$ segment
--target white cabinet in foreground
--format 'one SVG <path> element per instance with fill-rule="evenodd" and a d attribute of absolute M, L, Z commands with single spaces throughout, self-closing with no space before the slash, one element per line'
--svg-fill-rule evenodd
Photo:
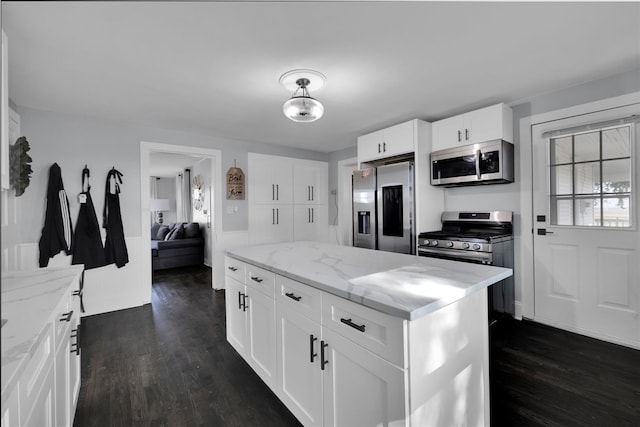
<path fill-rule="evenodd" d="M 261 326 L 259 348 L 275 347 L 275 377 L 264 378 L 261 364 L 256 364 L 255 355 L 247 348 L 256 345 L 245 338 L 245 346 L 237 346 L 234 325 L 242 325 L 231 312 L 243 306 L 242 293 L 246 291 L 254 271 L 268 272 L 262 268 L 227 257 L 227 266 L 236 265 L 236 273 L 244 268 L 247 285 L 242 285 L 228 273 L 226 292 L 228 340 L 299 420 L 306 426 L 344 426 L 367 425 L 408 426 L 452 425 L 489 426 L 488 332 L 486 287 L 414 320 L 407 320 L 381 312 L 275 273 L 275 333 L 268 327 Z M 248 304 L 271 307 L 268 303 L 249 297 Z M 266 308 L 260 318 L 267 323 L 271 318 Z M 250 326 L 239 326 L 246 336 Z M 262 296 L 267 296 L 266 287 L 261 290 Z"/>

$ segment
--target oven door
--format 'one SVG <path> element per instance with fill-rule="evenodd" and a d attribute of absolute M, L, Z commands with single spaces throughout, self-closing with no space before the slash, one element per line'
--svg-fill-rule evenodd
<path fill-rule="evenodd" d="M 490 252 L 479 252 L 459 250 L 455 250 L 443 248 L 434 248 L 422 246 L 418 246 L 418 255 L 423 256 L 450 260 L 483 264 L 493 264 L 493 254 Z"/>
<path fill-rule="evenodd" d="M 496 140 L 483 143 L 475 144 L 438 151 L 431 153 L 431 184 L 451 186 L 490 183 L 500 183 L 513 182 L 513 145 L 505 141 Z"/>

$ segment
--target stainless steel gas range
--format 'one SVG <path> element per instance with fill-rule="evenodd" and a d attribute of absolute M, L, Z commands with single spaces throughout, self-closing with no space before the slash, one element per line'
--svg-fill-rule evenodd
<path fill-rule="evenodd" d="M 457 261 L 479 263 L 509 268 L 513 268 L 514 264 L 513 233 L 513 213 L 508 211 L 461 212 L 446 211 L 441 214 L 442 230 L 420 233 L 418 237 L 418 255 L 448 259 Z M 513 316 L 515 312 L 514 301 L 514 285 L 513 276 L 489 287 L 489 311 L 490 321 L 505 315 Z"/>

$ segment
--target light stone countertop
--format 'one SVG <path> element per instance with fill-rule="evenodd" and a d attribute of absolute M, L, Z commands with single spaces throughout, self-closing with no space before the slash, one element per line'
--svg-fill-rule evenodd
<path fill-rule="evenodd" d="M 252 264 L 278 274 L 393 316 L 409 320 L 414 320 L 513 275 L 513 269 L 410 255 L 316 242 L 287 242 L 287 243 L 260 245 L 232 249 L 226 252 L 229 257 Z"/>
<path fill-rule="evenodd" d="M 23 272 L 3 273 L 1 283 L 1 318 L 9 320 L 1 329 L 1 401 L 3 407 L 17 383 L 29 359 L 39 344 L 44 327 L 48 324 L 53 322 L 55 315 L 54 311 L 64 297 L 70 297 L 72 291 L 71 287 L 83 270 L 83 265 L 67 267 L 52 267 Z"/>

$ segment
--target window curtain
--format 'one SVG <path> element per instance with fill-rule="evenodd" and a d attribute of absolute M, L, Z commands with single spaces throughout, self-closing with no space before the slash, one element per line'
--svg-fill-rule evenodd
<path fill-rule="evenodd" d="M 181 173 L 177 174 L 176 181 L 176 194 L 177 216 L 177 222 L 192 222 L 191 186 L 191 178 L 190 169 L 186 169 Z"/>

